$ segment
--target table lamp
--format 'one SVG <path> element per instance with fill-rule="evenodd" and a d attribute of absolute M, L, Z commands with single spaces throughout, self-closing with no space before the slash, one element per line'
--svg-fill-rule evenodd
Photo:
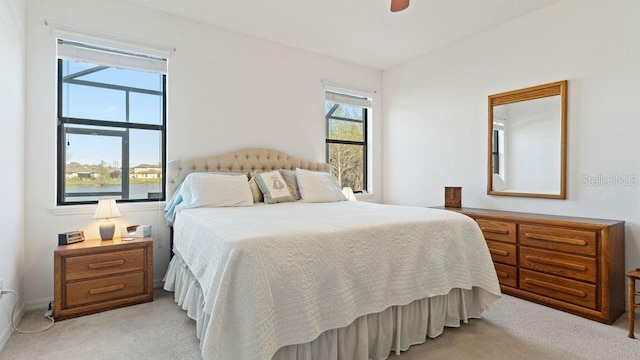
<path fill-rule="evenodd" d="M 115 230 L 115 224 L 108 220 L 111 218 L 120 217 L 121 215 L 117 207 L 115 199 L 111 198 L 99 199 L 98 205 L 96 211 L 93 216 L 94 219 L 105 219 L 105 221 L 101 223 L 99 228 L 101 240 L 112 240 Z"/>

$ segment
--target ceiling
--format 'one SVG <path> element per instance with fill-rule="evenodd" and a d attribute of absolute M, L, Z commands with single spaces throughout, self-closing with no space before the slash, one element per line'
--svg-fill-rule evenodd
<path fill-rule="evenodd" d="M 385 69 L 409 60 L 456 41 L 554 3 L 561 0 L 412 0 L 408 9 L 397 13 L 390 13 L 390 0 L 279 0 L 275 1 L 261 0 L 124 0 L 137 4 L 295 47 L 379 69 Z"/>

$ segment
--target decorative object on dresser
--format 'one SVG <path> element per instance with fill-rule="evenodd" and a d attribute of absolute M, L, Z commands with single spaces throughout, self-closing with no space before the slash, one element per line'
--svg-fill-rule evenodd
<path fill-rule="evenodd" d="M 462 202 L 462 187 L 445 187 L 445 207 L 450 208 L 461 208 Z"/>
<path fill-rule="evenodd" d="M 640 303 L 636 303 L 635 296 L 640 296 L 640 292 L 637 292 L 635 285 L 637 280 L 640 280 L 640 268 L 635 268 L 637 269 L 629 271 L 626 275 L 628 279 L 628 315 L 629 331 L 628 338 L 635 338 L 634 332 L 635 314 L 635 309 L 640 307 Z"/>
<path fill-rule="evenodd" d="M 101 223 L 99 228 L 100 234 L 102 240 L 112 240 L 115 230 L 115 224 L 108 220 L 111 218 L 120 217 L 121 215 L 117 207 L 115 199 L 111 198 L 106 198 L 98 200 L 98 205 L 96 211 L 93 216 L 94 219 L 104 219 L 104 222 Z"/>
<path fill-rule="evenodd" d="M 61 320 L 130 305 L 153 301 L 153 238 L 138 238 L 134 240 L 125 242 L 118 238 L 107 241 L 97 239 L 89 240 L 79 243 L 57 247 L 54 253 L 54 320 Z"/>
<path fill-rule="evenodd" d="M 614 322 L 625 310 L 624 258 L 624 221 L 583 218 L 468 208 L 450 209 L 465 214 L 476 220 L 486 239 L 500 282 L 502 292 L 607 324 Z"/>

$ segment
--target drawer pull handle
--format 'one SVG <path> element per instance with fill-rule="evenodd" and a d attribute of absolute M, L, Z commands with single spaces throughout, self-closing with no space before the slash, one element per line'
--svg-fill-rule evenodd
<path fill-rule="evenodd" d="M 509 231 L 505 229 L 500 229 L 484 227 L 481 227 L 481 230 L 485 232 L 499 234 L 503 234 L 505 235 L 509 234 Z"/>
<path fill-rule="evenodd" d="M 568 238 L 555 236 L 546 235 L 531 233 L 526 233 L 525 236 L 532 239 L 560 243 L 572 245 L 583 246 L 587 245 L 587 242 L 585 240 Z"/>
<path fill-rule="evenodd" d="M 509 252 L 504 250 L 496 249 L 489 249 L 490 253 L 493 254 L 503 256 L 508 256 L 509 254 Z"/>
<path fill-rule="evenodd" d="M 496 271 L 497 276 L 503 278 L 507 278 L 509 277 L 507 273 L 502 271 Z"/>
<path fill-rule="evenodd" d="M 570 288 L 546 282 L 528 278 L 525 278 L 525 282 L 529 284 L 541 287 L 560 292 L 575 296 L 585 298 L 587 294 L 583 291 Z"/>
<path fill-rule="evenodd" d="M 124 259 L 119 259 L 121 260 L 116 260 L 108 261 L 97 263 L 92 263 L 87 266 L 91 269 L 98 269 L 102 268 L 120 266 L 126 263 Z"/>
<path fill-rule="evenodd" d="M 558 260 L 556 260 L 540 257 L 529 255 L 525 256 L 526 261 L 537 263 L 555 266 L 569 269 L 579 271 L 586 271 L 587 267 L 583 265 L 576 264 Z"/>
<path fill-rule="evenodd" d="M 112 285 L 104 287 L 91 289 L 89 290 L 89 294 L 94 295 L 101 294 L 109 292 L 117 291 L 121 290 L 125 288 L 125 284 L 115 284 L 117 285 Z"/>

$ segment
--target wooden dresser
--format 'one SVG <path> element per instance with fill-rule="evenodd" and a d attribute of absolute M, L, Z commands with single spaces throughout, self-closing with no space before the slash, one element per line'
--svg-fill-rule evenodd
<path fill-rule="evenodd" d="M 581 218 L 467 208 L 445 208 L 465 214 L 475 219 L 483 233 L 492 257 L 503 293 L 519 297 L 587 318 L 609 324 L 616 320 L 625 310 L 624 241 L 624 221 Z"/>
<path fill-rule="evenodd" d="M 54 319 L 60 320 L 154 300 L 153 299 L 153 240 L 149 238 L 141 238 L 129 241 L 122 241 L 118 239 L 104 241 L 98 240 L 88 240 L 70 245 L 58 246 L 54 253 Z"/>

